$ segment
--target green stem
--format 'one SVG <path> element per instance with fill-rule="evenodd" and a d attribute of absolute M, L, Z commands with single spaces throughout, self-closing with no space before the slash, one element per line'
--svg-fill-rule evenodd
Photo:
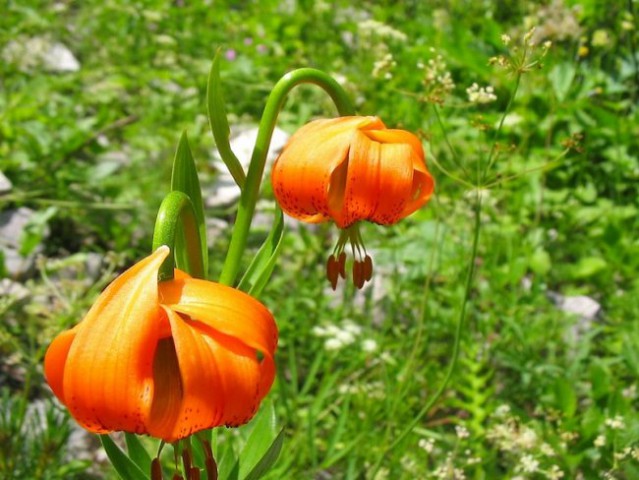
<path fill-rule="evenodd" d="M 240 267 L 241 259 L 245 249 L 250 226 L 259 194 L 259 190 L 265 166 L 267 154 L 275 124 L 280 111 L 283 106 L 287 94 L 296 86 L 303 83 L 309 83 L 317 85 L 327 92 L 335 104 L 340 115 L 354 115 L 354 110 L 344 90 L 333 78 L 321 71 L 309 68 L 303 68 L 288 73 L 277 82 L 268 98 L 260 123 L 256 141 L 248 171 L 243 187 L 233 232 L 220 279 L 221 284 L 232 285 L 236 278 Z"/>
<path fill-rule="evenodd" d="M 465 285 L 465 291 L 461 308 L 455 331 L 452 358 L 445 377 L 442 383 L 436 392 L 416 415 L 413 419 L 395 439 L 390 446 L 383 451 L 373 468 L 371 478 L 373 478 L 380 467 L 383 461 L 390 451 L 394 450 L 407 435 L 410 434 L 415 427 L 444 393 L 449 383 L 456 368 L 459 356 L 461 343 L 461 339 L 465 324 L 467 307 L 468 301 L 470 297 L 474 277 L 479 240 L 481 221 L 481 197 L 478 189 L 475 190 L 474 221 L 474 230 L 472 247 Z"/>
<path fill-rule="evenodd" d="M 510 97 L 507 105 L 500 120 L 498 127 L 495 133 L 489 154 L 487 158 L 486 166 L 483 172 L 483 181 L 486 181 L 489 171 L 493 164 L 495 160 L 494 156 L 497 144 L 497 139 L 500 134 L 506 117 L 511 109 L 519 87 L 522 75 L 519 71 L 516 76 L 515 85 L 512 93 Z"/>
<path fill-rule="evenodd" d="M 205 274 L 201 249 L 200 234 L 193 204 L 187 195 L 179 191 L 171 191 L 164 199 L 159 209 L 154 230 L 152 251 L 163 245 L 168 245 L 172 252 L 159 269 L 158 281 L 173 280 L 175 264 L 174 254 L 178 233 L 181 227 L 184 234 L 185 243 L 183 247 L 188 251 L 188 264 L 185 269 L 192 277 L 203 278 Z"/>

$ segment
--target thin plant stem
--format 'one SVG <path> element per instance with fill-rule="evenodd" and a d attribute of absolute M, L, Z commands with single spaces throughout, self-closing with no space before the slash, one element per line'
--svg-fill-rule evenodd
<path fill-rule="evenodd" d="M 465 285 L 465 291 L 455 331 L 454 341 L 452 355 L 445 378 L 436 392 L 422 408 L 413 419 L 401 432 L 390 445 L 382 453 L 373 468 L 371 478 L 373 478 L 387 455 L 391 451 L 404 440 L 404 439 L 417 425 L 444 393 L 455 371 L 460 353 L 461 339 L 466 320 L 467 305 L 470 297 L 475 271 L 481 225 L 481 198 L 479 189 L 475 189 L 474 216 L 474 227 L 473 238 Z"/>
<path fill-rule="evenodd" d="M 181 191 L 171 191 L 164 199 L 159 209 L 155 225 L 152 246 L 153 251 L 163 245 L 167 245 L 171 250 L 170 254 L 160 267 L 158 274 L 158 282 L 173 279 L 175 265 L 174 252 L 179 225 L 183 229 L 186 242 L 185 249 L 189 252 L 186 270 L 191 276 L 198 278 L 204 278 L 205 273 L 201 247 L 200 233 L 193 205 L 189 197 Z"/>
<path fill-rule="evenodd" d="M 516 75 L 515 84 L 513 91 L 510 97 L 507 105 L 502 115 L 497 129 L 495 132 L 490 150 L 487 159 L 486 166 L 483 172 L 483 177 L 485 181 L 487 175 L 495 160 L 495 156 L 494 156 L 497 145 L 497 139 L 500 134 L 506 117 L 510 111 L 519 88 L 522 75 L 519 71 Z"/>
<path fill-rule="evenodd" d="M 241 259 L 247 243 L 248 234 L 254 212 L 265 167 L 266 159 L 272 135 L 278 115 L 284 104 L 287 95 L 295 86 L 305 83 L 316 84 L 327 92 L 335 104 L 340 115 L 354 115 L 354 109 L 345 91 L 334 79 L 322 71 L 310 68 L 302 68 L 288 73 L 277 82 L 268 98 L 259 126 L 256 142 L 247 174 L 242 190 L 236 218 L 227 254 L 220 278 L 220 283 L 230 285 L 234 283 L 240 267 Z"/>
<path fill-rule="evenodd" d="M 449 139 L 446 129 L 443 124 L 439 111 L 436 104 L 432 104 L 432 106 L 438 125 L 439 126 L 446 144 L 451 153 L 452 157 L 454 161 L 457 165 L 462 170 L 465 175 L 467 175 L 467 172 L 464 166 L 459 160 L 459 158 Z M 439 168 L 441 169 L 441 165 Z"/>

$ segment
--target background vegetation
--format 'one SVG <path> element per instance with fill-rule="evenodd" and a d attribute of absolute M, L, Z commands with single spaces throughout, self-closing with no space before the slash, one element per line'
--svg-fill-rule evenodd
<path fill-rule="evenodd" d="M 121 270 L 149 252 L 155 212 L 169 185 L 171 159 L 181 131 L 187 128 L 206 192 L 215 181 L 214 146 L 205 114 L 205 89 L 210 62 L 218 48 L 225 54 L 222 71 L 231 126 L 256 122 L 274 81 L 293 68 L 311 66 L 330 72 L 351 92 L 361 114 L 379 115 L 390 126 L 422 132 L 438 192 L 428 206 L 392 229 L 368 225 L 363 235 L 377 267 L 371 288 L 358 293 L 348 284 L 333 294 L 324 278 L 324 263 L 336 237 L 330 226 L 310 228 L 291 222 L 276 271 L 262 298 L 276 316 L 280 329 L 279 376 L 270 398 L 287 440 L 271 478 L 442 478 L 639 478 L 639 426 L 637 381 L 639 377 L 639 244 L 638 223 L 639 153 L 637 1 L 469 1 L 198 1 L 2 1 L 0 11 L 0 169 L 14 186 L 0 197 L 2 213 L 26 206 L 36 212 L 18 239 L 21 255 L 39 252 L 35 270 L 16 279 L 27 293 L 4 292 L 0 298 L 0 478 L 114 478 L 95 446 L 73 442 L 75 427 L 44 384 L 41 365 L 45 348 L 55 334 L 79 321 L 99 291 Z M 521 53 L 522 38 L 532 28 L 538 56 L 545 41 L 553 42 L 540 67 L 523 75 L 497 142 L 495 162 L 481 186 L 483 209 L 479 252 L 459 366 L 449 389 L 411 433 L 389 449 L 442 382 L 451 357 L 452 335 L 463 297 L 473 231 L 473 212 L 469 198 L 515 87 L 516 75 L 488 61 L 495 56 Z M 279 126 L 290 132 L 311 118 L 336 114 L 323 93 L 306 86 L 294 92 L 281 115 Z M 80 63 L 76 71 L 54 72 L 42 58 L 55 42 L 67 46 Z M 213 279 L 218 274 L 230 233 L 226 228 L 210 241 Z M 595 308 L 580 315 L 568 308 L 575 296 Z M 231 221 L 233 209 L 216 207 L 207 216 Z M 101 268 L 92 276 L 86 260 L 98 252 Z M 484 103 L 466 91 L 474 83 L 484 88 Z M 258 228 L 253 239 L 256 247 L 265 234 Z"/>

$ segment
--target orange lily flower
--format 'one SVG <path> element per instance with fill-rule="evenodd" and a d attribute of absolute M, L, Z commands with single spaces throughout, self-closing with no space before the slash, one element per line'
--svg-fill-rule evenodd
<path fill-rule="evenodd" d="M 212 282 L 193 278 L 176 269 L 175 279 L 157 283 L 158 269 L 170 253 L 169 247 L 162 246 L 114 280 L 99 297 L 82 322 L 54 338 L 45 355 L 45 375 L 53 391 L 81 426 L 92 432 L 105 433 L 118 430 L 157 437 L 169 442 L 186 437 L 198 431 L 222 425 L 237 426 L 250 421 L 274 381 L 274 357 L 277 341 L 277 330 L 273 316 L 261 303 L 243 292 Z"/>
<path fill-rule="evenodd" d="M 359 221 L 368 221 L 384 225 L 393 224 L 414 212 L 428 201 L 434 190 L 434 181 L 425 164 L 425 156 L 420 140 L 413 134 L 402 130 L 388 129 L 378 117 L 351 116 L 312 121 L 301 128 L 292 136 L 273 166 L 272 179 L 274 195 L 285 213 L 302 221 L 315 223 L 332 220 L 342 231 L 336 247 L 327 264 L 327 273 L 334 290 L 339 276 L 344 277 L 344 245 L 350 241 L 355 259 L 353 266 L 354 282 L 359 289 L 372 276 L 372 262 L 366 252 L 357 227 Z"/>

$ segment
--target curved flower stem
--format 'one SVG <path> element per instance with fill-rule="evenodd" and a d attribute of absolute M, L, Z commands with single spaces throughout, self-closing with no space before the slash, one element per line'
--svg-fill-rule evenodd
<path fill-rule="evenodd" d="M 449 383 L 456 368 L 460 351 L 461 339 L 465 324 L 467 307 L 468 302 L 471 292 L 474 277 L 480 232 L 481 221 L 481 198 L 479 190 L 475 189 L 474 218 L 474 227 L 472 248 L 467 273 L 465 285 L 465 291 L 461 308 L 456 327 L 451 361 L 450 361 L 446 375 L 443 381 L 436 392 L 422 408 L 413 419 L 396 437 L 389 447 L 383 451 L 373 468 L 371 478 L 375 476 L 387 454 L 395 448 L 415 427 L 444 393 Z"/>
<path fill-rule="evenodd" d="M 174 253 L 176 246 L 176 239 L 179 230 L 178 226 L 182 227 L 186 244 L 182 246 L 188 253 L 188 264 L 186 270 L 191 276 L 198 278 L 204 278 L 205 273 L 201 253 L 200 234 L 193 205 L 189 197 L 181 191 L 171 191 L 164 199 L 160 206 L 156 220 L 154 230 L 152 251 L 163 245 L 169 246 L 171 252 L 160 268 L 158 274 L 158 281 L 173 280 L 175 266 Z"/>
<path fill-rule="evenodd" d="M 234 283 L 239 270 L 241 259 L 245 249 L 249 230 L 259 193 L 259 189 L 264 171 L 267 154 L 275 124 L 280 111 L 283 106 L 287 94 L 296 86 L 303 83 L 309 83 L 317 85 L 327 92 L 335 104 L 340 115 L 354 115 L 354 110 L 343 88 L 330 76 L 319 70 L 308 68 L 302 68 L 291 72 L 282 77 L 274 87 L 267 101 L 260 123 L 256 141 L 251 160 L 243 187 L 237 214 L 229 247 L 219 282 L 230 286 Z"/>

